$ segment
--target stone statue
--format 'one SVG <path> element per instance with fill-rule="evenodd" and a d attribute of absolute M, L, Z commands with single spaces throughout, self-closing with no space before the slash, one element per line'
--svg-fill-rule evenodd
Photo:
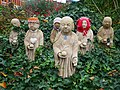
<path fill-rule="evenodd" d="M 104 17 L 103 22 L 101 23 L 104 25 L 100 27 L 98 32 L 97 35 L 98 41 L 104 45 L 110 47 L 113 45 L 114 32 L 112 26 L 111 28 L 112 22 L 112 21 L 111 17 Z"/>
<path fill-rule="evenodd" d="M 75 67 L 77 66 L 78 58 L 78 39 L 77 35 L 73 32 L 72 31 L 74 28 L 74 22 L 72 18 L 68 16 L 64 16 L 66 17 L 63 17 L 60 23 L 60 28 L 61 30 L 57 35 L 55 39 L 55 41 L 53 45 L 54 53 L 55 63 L 55 67 L 58 67 L 59 71 L 59 74 L 57 74 L 63 78 L 69 77 L 73 74 L 75 73 Z"/>
<path fill-rule="evenodd" d="M 90 20 L 90 19 L 86 17 L 82 17 L 78 19 L 77 22 L 77 30 L 76 34 L 77 34 L 79 42 L 79 49 L 82 55 L 83 53 L 83 56 L 86 52 L 87 51 L 88 51 L 93 48 L 93 40 L 94 42 L 93 37 L 93 31 L 89 28 L 91 27 Z"/>
<path fill-rule="evenodd" d="M 60 17 L 56 17 L 53 22 L 53 29 L 51 33 L 50 38 L 51 42 L 54 43 L 55 38 L 57 34 L 60 30 L 59 27 L 60 29 L 60 24 L 61 18 Z"/>
<path fill-rule="evenodd" d="M 44 37 L 43 36 L 43 32 L 42 31 L 38 29 L 40 24 L 39 19 L 36 17 L 30 17 L 28 20 L 28 25 L 29 29 L 26 34 L 24 40 L 25 47 L 26 49 L 26 54 L 31 61 L 35 60 L 35 52 L 36 48 L 37 48 L 41 45 L 43 45 Z"/>
<path fill-rule="evenodd" d="M 20 31 L 20 23 L 19 19 L 15 18 L 11 20 L 11 24 L 14 25 L 12 27 L 12 31 L 10 32 L 9 41 L 12 46 L 17 46 L 18 44 L 18 35 Z"/>

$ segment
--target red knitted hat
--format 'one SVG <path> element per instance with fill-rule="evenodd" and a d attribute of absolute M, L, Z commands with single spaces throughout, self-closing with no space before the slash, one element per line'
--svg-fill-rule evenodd
<path fill-rule="evenodd" d="M 83 33 L 83 36 L 85 36 L 90 28 L 91 27 L 90 20 L 90 19 L 86 17 L 82 17 L 78 19 L 77 22 L 77 31 Z M 87 27 L 85 28 L 83 28 L 82 23 L 84 20 L 87 22 Z"/>

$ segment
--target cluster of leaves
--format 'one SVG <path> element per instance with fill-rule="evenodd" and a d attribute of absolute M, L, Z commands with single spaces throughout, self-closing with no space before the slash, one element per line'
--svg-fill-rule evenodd
<path fill-rule="evenodd" d="M 106 90 L 119 90 L 120 86 L 120 54 L 120 35 L 119 37 L 120 30 L 116 30 L 115 33 L 115 40 L 114 38 L 115 45 L 111 48 L 104 48 L 99 46 L 95 36 L 95 41 L 94 44 L 95 48 L 90 52 L 87 52 L 84 56 L 79 53 L 78 65 L 77 65 L 76 69 L 76 73 L 72 76 L 68 78 L 63 79 L 57 75 L 58 71 L 58 69 L 54 67 L 54 59 L 52 45 L 49 38 L 50 37 L 50 33 L 52 29 L 53 25 L 53 19 L 58 16 L 62 17 L 65 16 L 71 16 L 74 20 L 76 23 L 76 20 L 82 16 L 86 16 L 90 18 L 91 19 L 92 27 L 91 27 L 94 32 L 94 36 L 97 32 L 99 27 L 101 26 L 101 22 L 103 18 L 100 14 L 94 11 L 90 10 L 89 6 L 83 2 L 78 2 L 80 3 L 73 3 L 62 12 L 59 12 L 54 14 L 47 18 L 39 16 L 40 22 L 40 29 L 43 31 L 45 40 L 44 46 L 37 49 L 35 55 L 36 53 L 36 57 L 34 62 L 29 62 L 28 58 L 26 57 L 24 44 L 23 43 L 24 35 L 26 34 L 20 34 L 19 38 L 21 42 L 19 46 L 14 52 L 14 53 L 11 52 L 12 47 L 10 45 L 8 41 L 8 37 L 4 35 L 0 37 L 0 41 L 1 45 L 0 50 L 0 63 L 3 67 L 0 67 L 0 71 L 4 72 L 7 76 L 8 77 L 0 76 L 0 80 L 6 82 L 7 84 L 7 88 L 6 90 L 54 90 L 99 90 L 100 88 Z M 22 28 L 26 30 L 26 26 L 22 25 Z M 45 18 L 49 22 L 43 22 Z M 116 26 L 112 28 L 118 28 L 118 25 L 113 25 Z M 5 90 L 1 87 L 0 88 L 1 90 Z M 39 68 L 34 68 L 37 67 Z"/>
<path fill-rule="evenodd" d="M 22 20 L 26 20 L 26 18 L 27 18 L 24 10 L 13 8 L 10 6 L 6 6 L 6 7 L 1 5 L 0 8 L 0 33 L 7 34 L 10 32 L 9 28 L 11 27 L 10 22 L 13 18 L 17 18 L 21 20 L 22 18 Z"/>
<path fill-rule="evenodd" d="M 113 25 L 116 25 L 117 25 L 117 27 L 115 26 L 117 28 L 120 28 L 120 26 L 118 25 L 116 24 L 120 24 L 119 21 L 120 23 L 120 19 L 117 18 L 120 18 L 120 1 L 118 0 L 104 0 L 100 1 L 92 0 L 84 0 L 85 4 L 87 4 L 90 8 L 90 9 L 95 11 L 99 13 L 100 15 L 104 17 L 105 16 L 110 16 L 113 20 Z"/>
<path fill-rule="evenodd" d="M 47 1 L 45 0 L 33 0 L 35 1 L 31 0 L 29 1 L 27 1 L 25 7 L 25 9 L 29 16 L 38 15 L 36 16 L 41 15 L 39 16 L 43 15 L 46 16 L 50 16 L 50 14 L 56 10 L 57 12 L 61 7 L 62 5 L 61 4 L 57 4 L 54 2 L 52 2 L 48 0 Z"/>

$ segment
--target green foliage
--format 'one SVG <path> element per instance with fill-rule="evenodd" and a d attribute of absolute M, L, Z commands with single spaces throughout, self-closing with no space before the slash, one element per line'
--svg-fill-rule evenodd
<path fill-rule="evenodd" d="M 114 40 L 115 38 L 115 43 L 116 47 L 118 47 L 119 49 L 120 45 L 120 29 L 118 31 L 117 29 L 115 33 L 115 37 Z"/>
<path fill-rule="evenodd" d="M 25 10 L 17 10 L 9 7 L 5 7 L 1 5 L 0 8 L 0 34 L 9 34 L 9 33 L 11 30 L 10 31 L 11 25 L 10 23 L 13 18 L 17 18 L 21 20 L 26 20 L 26 15 L 24 11 Z"/>
<path fill-rule="evenodd" d="M 102 1 L 96 0 L 85 0 L 85 2 L 84 0 L 85 4 L 89 6 L 91 10 L 93 10 L 99 13 L 102 17 L 106 16 L 110 16 L 113 20 L 113 25 L 117 28 L 120 28 L 119 26 L 120 26 L 119 24 L 118 27 L 115 26 L 119 23 L 120 19 L 117 18 L 120 18 L 120 1 L 118 0 L 100 0 Z"/>
<path fill-rule="evenodd" d="M 13 54 L 11 51 L 12 47 L 10 45 L 8 41 L 8 36 L 4 35 L 5 36 L 1 35 L 0 38 L 0 70 L 9 76 L 5 77 L 1 75 L 0 78 L 1 81 L 5 81 L 7 84 L 7 88 L 6 90 L 100 90 L 98 89 L 102 88 L 105 90 L 119 90 L 120 86 L 120 36 L 119 38 L 120 31 L 118 28 L 118 24 L 114 25 L 113 29 L 114 28 L 116 28 L 115 32 L 114 45 L 112 48 L 106 48 L 100 47 L 97 41 L 96 36 L 95 38 L 94 47 L 95 47 L 91 52 L 87 52 L 84 56 L 79 53 L 79 57 L 78 64 L 76 68 L 76 73 L 72 76 L 68 78 L 63 79 L 57 75 L 58 71 L 54 66 L 54 59 L 52 45 L 49 38 L 50 37 L 50 33 L 52 29 L 53 25 L 53 21 L 55 17 L 59 16 L 61 17 L 69 15 L 70 16 L 74 19 L 74 20 L 76 24 L 76 20 L 82 16 L 86 16 L 90 18 L 92 23 L 92 27 L 91 27 L 94 32 L 95 36 L 98 30 L 98 29 L 101 25 L 101 23 L 103 16 L 101 16 L 98 12 L 91 10 L 90 9 L 89 5 L 84 3 L 78 2 L 80 3 L 74 3 L 70 4 L 70 6 L 65 9 L 64 8 L 64 12 L 59 12 L 50 16 L 50 17 L 46 18 L 42 16 L 39 16 L 40 22 L 40 28 L 44 33 L 45 42 L 43 47 L 41 47 L 37 48 L 35 61 L 31 62 L 30 63 L 25 53 L 25 48 L 23 42 L 24 37 L 25 33 L 23 33 L 19 34 L 19 42 L 20 42 L 19 46 L 14 52 Z M 28 29 L 27 24 L 24 24 L 24 21 L 21 27 L 25 32 Z M 17 75 L 15 74 L 15 72 L 20 72 L 23 74 Z M 43 22 L 44 19 L 48 20 L 48 22 Z M 35 66 L 40 67 L 38 68 L 34 68 Z M 0 88 L 2 90 L 4 90 L 1 86 Z"/>
<path fill-rule="evenodd" d="M 50 14 L 50 11 L 51 13 L 54 9 L 53 10 L 54 6 L 54 2 L 52 2 L 44 0 L 29 0 L 31 1 L 27 1 L 25 6 L 26 12 L 27 12 L 29 16 L 31 16 L 35 14 L 37 15 L 40 14 L 38 15 Z"/>

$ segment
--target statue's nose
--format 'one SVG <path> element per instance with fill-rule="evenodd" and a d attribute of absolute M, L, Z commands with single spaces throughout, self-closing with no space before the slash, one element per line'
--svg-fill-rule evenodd
<path fill-rule="evenodd" d="M 67 28 L 67 25 L 63 26 L 66 28 Z"/>

